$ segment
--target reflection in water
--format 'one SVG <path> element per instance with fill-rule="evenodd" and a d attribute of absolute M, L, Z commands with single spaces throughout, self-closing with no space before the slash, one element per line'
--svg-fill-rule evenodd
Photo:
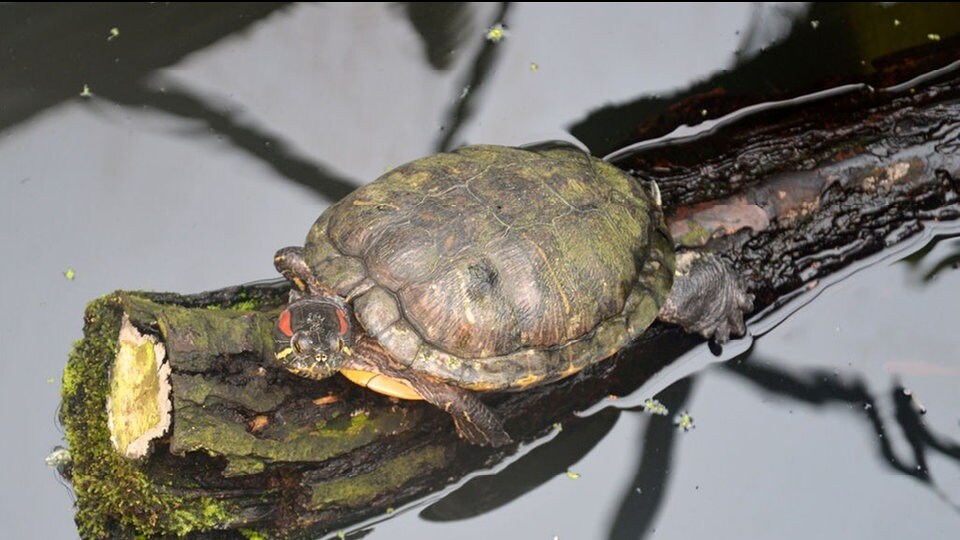
<path fill-rule="evenodd" d="M 678 431 L 669 416 L 653 418 L 649 423 L 638 446 L 642 451 L 633 480 L 627 484 L 628 489 L 621 497 L 621 501 L 608 535 L 609 540 L 631 540 L 647 537 L 653 530 L 653 524 L 665 499 Z M 682 410 L 693 390 L 695 377 L 687 377 L 677 382 L 659 394 L 658 398 L 673 405 L 675 410 Z"/>
<path fill-rule="evenodd" d="M 3 3 L 0 8 L 0 71 L 4 80 L 0 87 L 0 132 L 48 108 L 79 95 L 84 85 L 89 84 L 94 94 L 99 94 L 99 80 L 113 86 L 136 85 L 158 69 L 175 64 L 188 54 L 248 29 L 273 13 L 285 8 L 284 4 L 30 4 Z M 120 36 L 108 40 L 110 27 L 119 28 Z"/>
<path fill-rule="evenodd" d="M 330 201 L 337 201 L 355 189 L 359 185 L 338 175 L 321 163 L 297 154 L 284 140 L 282 136 L 269 134 L 265 128 L 245 125 L 240 122 L 234 114 L 206 101 L 201 97 L 185 89 L 167 83 L 161 92 L 136 83 L 136 85 L 106 86 L 98 88 L 98 95 L 132 108 L 150 108 L 185 119 L 202 121 L 213 132 L 221 135 L 238 149 L 262 161 L 288 180 L 310 188 Z"/>
<path fill-rule="evenodd" d="M 890 396 L 895 408 L 895 418 L 899 428 L 906 438 L 913 455 L 912 463 L 902 459 L 894 451 L 892 444 L 892 433 L 879 413 L 876 398 L 868 391 L 866 383 L 862 379 L 840 380 L 832 373 L 822 370 L 809 370 L 801 374 L 793 374 L 785 369 L 773 367 L 774 362 L 752 356 L 749 361 L 724 363 L 724 368 L 773 393 L 815 405 L 848 404 L 860 409 L 864 420 L 868 422 L 876 435 L 874 439 L 883 458 L 882 462 L 898 472 L 916 479 L 936 490 L 935 483 L 928 468 L 926 455 L 929 449 L 955 461 L 960 465 L 960 444 L 951 441 L 927 428 L 920 418 L 925 412 L 913 398 L 911 393 L 897 382 L 891 387 Z M 960 511 L 957 503 L 944 499 L 956 510 Z"/>
<path fill-rule="evenodd" d="M 588 418 L 578 419 L 563 427 L 554 439 L 530 451 L 496 474 L 476 477 L 421 512 L 420 517 L 430 521 L 449 521 L 469 518 L 491 511 L 508 503 L 567 471 L 593 449 L 613 428 L 620 414 L 620 409 L 606 408 Z"/>
<path fill-rule="evenodd" d="M 924 283 L 932 280 L 945 270 L 960 268 L 960 239 L 956 239 L 956 235 L 942 235 L 936 237 L 932 240 L 922 249 L 904 258 L 899 261 L 910 266 L 916 271 L 922 272 L 921 279 Z M 940 243 L 945 241 L 949 241 L 950 251 L 943 254 L 943 256 L 932 264 L 924 264 L 926 258 Z"/>
<path fill-rule="evenodd" d="M 408 2 L 404 4 L 407 17 L 416 31 L 422 38 L 428 63 L 436 70 L 446 70 L 451 67 L 458 51 L 477 29 L 474 21 L 475 11 L 471 3 L 451 2 Z"/>
<path fill-rule="evenodd" d="M 466 79 L 461 86 L 466 93 L 459 98 L 455 98 L 451 101 L 452 105 L 443 124 L 444 128 L 436 146 L 437 151 L 448 151 L 464 144 L 456 138 L 460 130 L 473 115 L 475 108 L 475 103 L 486 80 L 491 74 L 499 55 L 498 42 L 486 40 L 471 63 L 472 67 Z M 510 7 L 510 2 L 503 2 L 487 26 L 505 21 Z"/>
<path fill-rule="evenodd" d="M 916 4 L 883 5 L 877 4 L 813 3 L 809 10 L 755 7 L 751 22 L 741 39 L 741 55 L 735 58 L 730 67 L 714 76 L 686 87 L 670 95 L 641 96 L 631 102 L 599 107 L 569 127 L 570 132 L 590 148 L 593 155 L 606 155 L 633 142 L 665 135 L 680 125 L 697 125 L 703 120 L 702 110 L 707 110 L 707 118 L 714 118 L 755 103 L 794 96 L 847 83 L 862 82 L 875 71 L 871 62 L 886 54 L 928 42 L 930 33 L 942 32 L 944 36 L 956 34 L 960 12 L 960 4 L 938 5 L 936 9 Z M 693 96 L 700 96 L 702 105 L 693 110 L 674 111 L 670 106 Z M 792 19 L 792 24 L 774 33 L 766 25 L 775 10 L 781 23 Z M 901 81 L 875 81 L 882 87 Z M 910 25 L 894 25 L 895 21 L 913 21 Z M 813 81 L 823 84 L 821 88 L 810 88 Z M 759 49 L 758 54 L 749 54 L 754 47 Z"/>

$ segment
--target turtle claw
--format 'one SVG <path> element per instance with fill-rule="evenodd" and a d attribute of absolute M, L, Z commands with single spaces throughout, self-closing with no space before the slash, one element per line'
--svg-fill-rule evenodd
<path fill-rule="evenodd" d="M 678 272 L 668 298 L 660 312 L 661 320 L 679 325 L 689 332 L 699 334 L 707 339 L 713 339 L 722 344 L 727 342 L 731 336 L 741 336 L 747 333 L 743 315 L 753 310 L 753 295 L 747 292 L 746 285 L 728 264 L 715 255 L 690 255 L 689 261 L 678 261 Z"/>
<path fill-rule="evenodd" d="M 486 418 L 482 426 L 476 423 L 480 419 L 471 418 L 465 411 L 451 412 L 458 434 L 461 438 L 474 445 L 483 446 L 499 447 L 512 443 L 512 439 L 503 428 L 499 420 L 487 408 L 486 412 L 490 418 Z"/>

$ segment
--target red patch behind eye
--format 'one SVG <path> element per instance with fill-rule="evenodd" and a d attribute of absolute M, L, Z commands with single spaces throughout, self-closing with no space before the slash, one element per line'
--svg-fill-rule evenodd
<path fill-rule="evenodd" d="M 279 330 L 285 335 L 292 338 L 293 333 L 291 325 L 291 314 L 289 310 L 285 310 L 279 315 L 278 326 Z"/>
<path fill-rule="evenodd" d="M 338 317 L 340 328 L 340 335 L 342 336 L 346 334 L 348 330 L 348 326 L 345 315 L 342 310 L 337 309 L 336 312 Z"/>

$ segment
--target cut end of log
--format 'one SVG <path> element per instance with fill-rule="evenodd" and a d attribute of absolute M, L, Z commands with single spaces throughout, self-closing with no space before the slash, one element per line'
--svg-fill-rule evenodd
<path fill-rule="evenodd" d="M 111 370 L 109 395 L 106 404 L 111 442 L 118 453 L 128 458 L 141 458 L 149 453 L 151 441 L 164 435 L 170 426 L 171 419 L 170 380 L 170 368 L 165 359 L 166 354 L 164 346 L 154 336 L 141 334 L 131 323 L 125 313 L 118 338 L 118 351 Z"/>

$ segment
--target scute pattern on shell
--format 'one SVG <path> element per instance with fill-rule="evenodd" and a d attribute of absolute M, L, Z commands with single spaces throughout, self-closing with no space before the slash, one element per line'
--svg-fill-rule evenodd
<path fill-rule="evenodd" d="M 647 189 L 617 169 L 574 148 L 554 146 L 534 150 L 491 146 L 475 146 L 410 162 L 391 171 L 324 212 L 308 235 L 304 254 L 316 276 L 354 303 L 355 313 L 366 330 L 404 364 L 459 386 L 480 390 L 517 388 L 563 377 L 615 353 L 643 331 L 653 320 L 670 289 L 674 267 L 672 247 L 661 213 Z"/>

